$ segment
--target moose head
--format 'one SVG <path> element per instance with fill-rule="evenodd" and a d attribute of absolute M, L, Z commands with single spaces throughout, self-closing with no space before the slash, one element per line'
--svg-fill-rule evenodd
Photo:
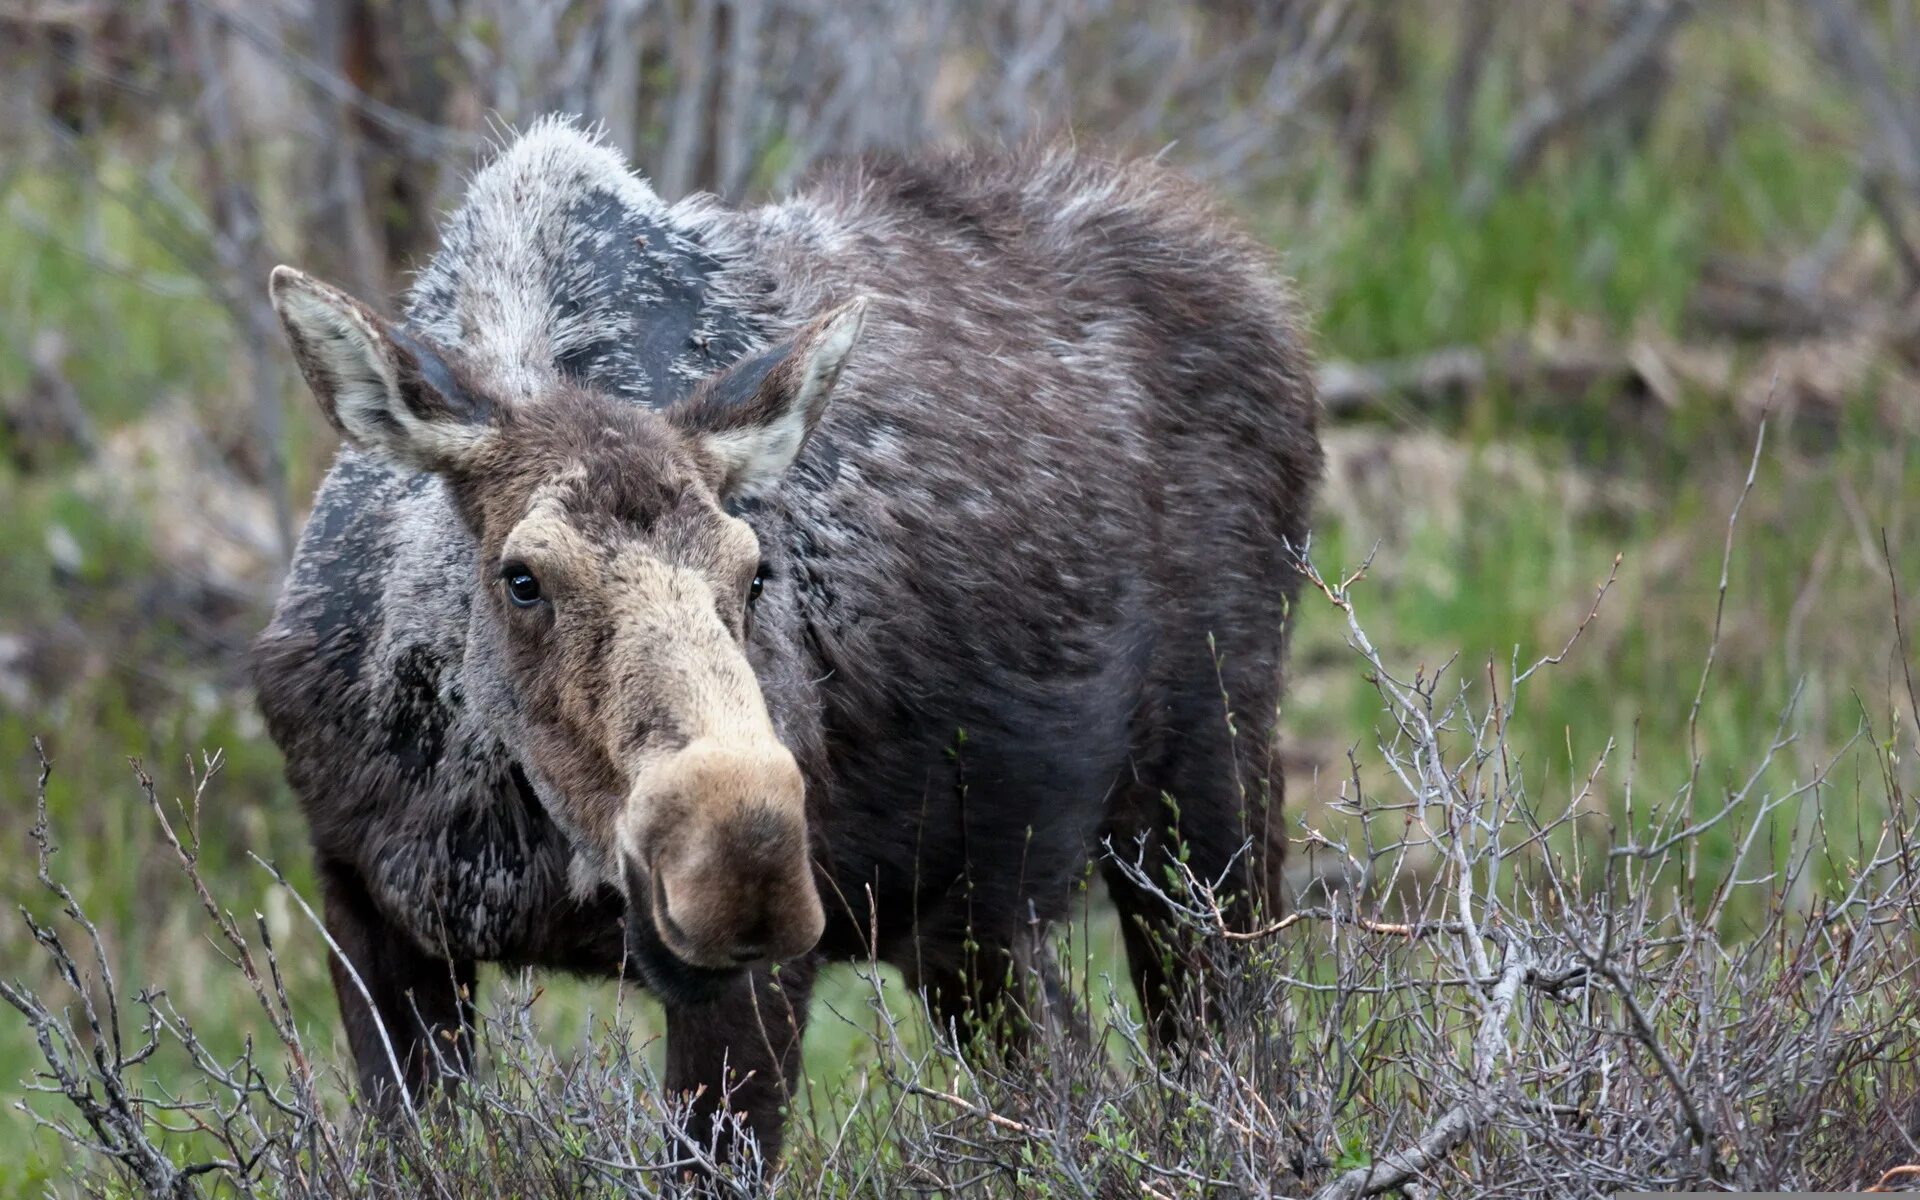
<path fill-rule="evenodd" d="M 626 893 L 630 946 L 667 976 L 710 977 L 808 952 L 825 924 L 810 855 L 802 773 L 775 731 L 745 648 L 764 578 L 757 536 L 728 506 L 773 487 L 794 460 L 817 422 L 864 321 L 862 299 L 828 311 L 786 340 L 703 381 L 685 398 L 661 410 L 597 394 L 550 370 L 493 380 L 454 346 L 433 345 L 332 287 L 283 265 L 271 277 L 271 295 L 306 381 L 329 421 L 356 449 L 394 468 L 438 476 L 474 539 L 470 613 L 461 680 L 470 702 L 482 705 L 507 751 L 592 872 Z"/>

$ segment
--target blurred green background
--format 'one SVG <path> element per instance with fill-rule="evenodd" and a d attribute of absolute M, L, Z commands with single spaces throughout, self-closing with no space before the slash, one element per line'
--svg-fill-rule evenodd
<path fill-rule="evenodd" d="M 1452 0 L 980 3 L 449 0 L 445 3 L 76 0 L 0 7 L 0 829 L 0 895 L 48 913 L 30 855 L 36 734 L 57 764 L 47 796 L 64 875 L 105 933 L 126 986 L 163 985 L 210 1039 L 233 1047 L 258 1025 L 251 998 L 229 986 L 126 762 L 143 759 L 168 797 L 188 792 L 187 759 L 215 748 L 226 758 L 202 816 L 206 871 L 236 913 L 265 912 L 313 1040 L 342 1054 L 321 943 L 248 855 L 270 858 L 310 889 L 303 826 L 246 688 L 241 654 L 272 601 L 285 552 L 335 443 L 293 378 L 263 300 L 266 268 L 288 260 L 391 300 L 497 123 L 568 109 L 598 119 L 667 197 L 705 188 L 742 203 L 780 192 L 821 156 L 942 141 L 1057 135 L 1166 160 L 1208 182 L 1284 257 L 1313 316 L 1330 421 L 1313 557 L 1329 574 L 1375 554 L 1357 594 L 1362 619 L 1389 664 L 1451 667 L 1467 680 L 1561 648 L 1620 555 L 1617 583 L 1568 663 L 1536 679 L 1510 732 L 1535 796 L 1572 794 L 1612 738 L 1643 796 L 1672 797 L 1690 774 L 1688 720 L 1717 615 L 1723 543 L 1765 412 L 1767 437 L 1733 547 L 1717 662 L 1697 720 L 1704 794 L 1716 797 L 1760 759 L 1799 688 L 1766 788 L 1806 780 L 1862 729 L 1873 740 L 1912 720 L 1893 620 L 1896 585 L 1913 629 L 1920 564 L 1920 14 L 1906 0 L 1589 0 L 1549 5 Z M 1347 748 L 1374 744 L 1378 705 L 1335 612 L 1311 595 L 1300 606 L 1286 715 L 1290 803 L 1311 826 L 1348 779 Z M 856 1071 L 866 1013 L 850 976 L 829 986 L 809 1044 L 809 1073 L 828 1082 Z M 1817 817 L 1837 859 L 1881 819 L 1872 763 L 1844 758 Z M 59 1144 L 13 1112 L 0 1121 L 0 1190 L 34 1192 L 64 1171 Z M 548 979 L 537 1012 L 560 1043 L 615 1004 L 612 987 Z M 0 1098 L 13 1099 L 38 1058 L 22 1024 L 0 1013 Z M 0 976 L 53 985 L 21 922 L 0 918 Z M 1606 774 L 1590 804 L 1601 822 L 1625 815 L 1625 770 Z M 1118 954 L 1112 923 L 1096 917 L 1085 932 L 1096 964 Z M 634 1038 L 659 1027 L 643 1003 Z"/>

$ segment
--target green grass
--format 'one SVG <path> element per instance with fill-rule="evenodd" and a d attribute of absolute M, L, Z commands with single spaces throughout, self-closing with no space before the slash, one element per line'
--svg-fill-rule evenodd
<path fill-rule="evenodd" d="M 1675 91 L 1642 143 L 1629 146 L 1620 138 L 1547 151 L 1538 170 L 1518 186 L 1500 189 L 1484 211 L 1460 202 L 1468 178 L 1499 163 L 1509 111 L 1499 99 L 1511 85 L 1503 61 L 1488 65 L 1464 170 L 1454 173 L 1437 122 L 1448 59 L 1427 44 L 1408 67 L 1417 76 L 1381 120 L 1373 167 L 1354 196 L 1334 171 L 1304 171 L 1305 181 L 1252 205 L 1249 218 L 1283 251 L 1304 288 L 1327 356 L 1367 360 L 1544 333 L 1563 336 L 1594 327 L 1611 336 L 1674 328 L 1709 256 L 1754 254 L 1773 260 L 1813 242 L 1830 221 L 1856 169 L 1848 132 L 1859 120 L 1857 112 L 1793 60 L 1761 29 L 1728 38 L 1726 23 L 1697 26 L 1685 39 Z"/>
<path fill-rule="evenodd" d="M 0 220 L 0 379 L 0 386 L 14 391 L 25 383 L 27 343 L 40 330 L 56 330 L 66 339 L 71 356 L 65 367 L 95 420 L 108 422 L 136 417 L 165 395 L 184 391 L 212 397 L 225 388 L 231 332 L 222 308 L 201 294 L 170 250 L 188 236 L 168 222 L 155 203 L 132 198 L 136 182 L 110 163 L 93 186 L 52 170 L 22 172 L 5 190 L 4 201 L 31 215 L 28 220 Z"/>
<path fill-rule="evenodd" d="M 1693 773 L 1688 723 L 1712 639 L 1727 518 L 1739 492 L 1745 464 L 1727 456 L 1708 459 L 1700 477 L 1626 517 L 1574 513 L 1540 496 L 1515 495 L 1470 471 L 1455 520 L 1411 519 L 1378 554 L 1378 567 L 1357 594 L 1363 620 L 1390 663 L 1433 668 L 1453 657 L 1452 676 L 1484 696 L 1489 667 L 1504 683 L 1511 668 L 1559 651 L 1581 621 L 1618 552 L 1619 576 L 1572 655 L 1531 685 L 1508 732 L 1534 796 L 1564 795 L 1586 778 L 1610 739 L 1618 748 L 1598 787 L 1603 811 L 1624 822 L 1624 788 L 1629 778 L 1645 803 L 1677 795 Z M 1763 756 L 1797 686 L 1802 692 L 1785 728 L 1797 739 L 1762 778 L 1761 791 L 1782 790 L 1810 777 L 1868 721 L 1883 735 L 1905 708 L 1891 621 L 1893 591 L 1877 535 L 1920 507 L 1920 447 L 1908 439 L 1888 446 L 1850 443 L 1819 459 L 1766 457 L 1735 534 L 1719 651 L 1697 717 L 1702 811 L 1711 811 Z M 1294 649 L 1296 671 L 1326 672 L 1310 707 L 1291 706 L 1290 730 L 1337 744 L 1367 740 L 1380 706 L 1317 597 L 1307 598 Z M 1316 531 L 1315 557 L 1328 572 L 1360 562 L 1375 536 L 1334 525 Z M 1822 810 L 1830 836 L 1846 840 L 1882 817 L 1877 805 L 1834 794 Z M 1910 597 L 1920 574 L 1920 548 L 1894 539 L 1894 569 Z M 1721 828 L 1702 841 L 1702 862 L 1710 875 L 1730 850 L 1736 831 Z M 1833 501 L 1842 485 L 1865 489 L 1856 515 Z"/>

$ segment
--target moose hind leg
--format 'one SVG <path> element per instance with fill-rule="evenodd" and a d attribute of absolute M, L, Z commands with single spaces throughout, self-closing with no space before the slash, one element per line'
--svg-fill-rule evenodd
<path fill-rule="evenodd" d="M 990 1045 L 1011 1059 L 1027 1056 L 1040 1044 L 1068 1040 L 1088 1045 L 1092 1037 L 1087 1019 L 1072 993 L 1044 926 L 1016 931 L 1011 937 L 969 945 L 964 963 L 921 961 L 904 965 L 908 986 L 923 997 L 929 1017 L 941 1035 L 956 1039 L 964 1050 Z"/>
<path fill-rule="evenodd" d="M 686 1097 L 688 1108 L 683 1132 L 694 1145 L 671 1147 L 676 1153 L 697 1149 L 720 1164 L 736 1157 L 743 1149 L 734 1143 L 738 1128 L 751 1134 L 764 1163 L 771 1164 L 777 1157 L 784 1137 L 785 1109 L 800 1078 L 802 1041 L 817 964 L 805 959 L 781 964 L 777 971 L 767 965 L 753 968 L 711 1000 L 668 1005 L 665 1083 L 670 1094 Z"/>
<path fill-rule="evenodd" d="M 1207 755 L 1207 737 L 1192 737 L 1159 786 L 1136 784 L 1124 799 L 1111 834 L 1112 855 L 1102 862 L 1102 874 L 1120 916 L 1129 966 L 1142 1009 L 1159 1044 L 1178 1045 L 1196 1019 L 1218 1023 L 1232 1003 L 1233 982 L 1244 964 L 1244 945 L 1219 936 L 1225 932 L 1245 932 L 1278 915 L 1283 903 L 1284 828 L 1281 822 L 1282 784 L 1278 769 L 1266 771 L 1268 738 L 1258 738 L 1258 753 L 1232 743 L 1216 710 L 1223 733 Z"/>
<path fill-rule="evenodd" d="M 406 933 L 380 914 L 358 877 L 346 870 L 322 869 L 326 920 L 331 937 L 352 965 L 352 973 L 337 954 L 329 963 L 363 1096 L 385 1112 L 396 1108 L 400 1093 L 394 1082 L 396 1065 L 407 1094 L 417 1099 L 438 1082 L 470 1073 L 472 1061 L 473 994 L 477 974 L 473 960 L 452 961 L 427 954 Z"/>

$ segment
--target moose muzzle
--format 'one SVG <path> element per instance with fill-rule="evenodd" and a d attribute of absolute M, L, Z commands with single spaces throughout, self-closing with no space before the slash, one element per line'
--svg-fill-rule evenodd
<path fill-rule="evenodd" d="M 790 753 L 775 740 L 732 743 L 704 737 L 647 765 L 636 780 L 628 809 L 636 819 L 632 848 L 642 870 L 628 877 L 646 892 L 628 897 L 636 919 L 650 919 L 663 944 L 676 958 L 698 967 L 724 969 L 796 957 L 812 949 L 824 929 L 824 916 L 809 857 L 802 776 Z"/>

